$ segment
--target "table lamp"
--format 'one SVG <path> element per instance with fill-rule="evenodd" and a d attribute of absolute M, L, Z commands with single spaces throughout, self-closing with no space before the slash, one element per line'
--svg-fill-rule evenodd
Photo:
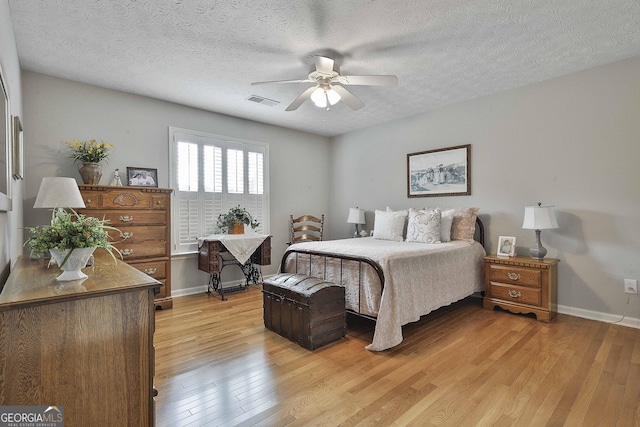
<path fill-rule="evenodd" d="M 347 223 L 355 224 L 355 233 L 353 237 L 360 237 L 359 230 L 359 224 L 365 224 L 365 213 L 364 209 L 360 209 L 357 207 L 355 208 L 350 208 L 348 214 Z"/>
<path fill-rule="evenodd" d="M 74 178 L 64 177 L 43 177 L 33 208 L 51 208 L 56 209 L 58 213 L 65 208 L 84 208 L 86 207 L 76 181 Z"/>
<path fill-rule="evenodd" d="M 536 233 L 536 240 L 534 244 L 529 250 L 533 260 L 543 260 L 548 251 L 543 247 L 540 238 L 540 232 L 544 229 L 554 229 L 558 227 L 554 206 L 543 206 L 539 202 L 537 206 L 526 206 L 525 209 L 524 220 L 522 228 L 525 229 L 533 229 Z"/>

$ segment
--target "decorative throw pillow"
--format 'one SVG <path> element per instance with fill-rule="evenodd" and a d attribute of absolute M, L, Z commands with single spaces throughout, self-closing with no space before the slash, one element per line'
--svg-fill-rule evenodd
<path fill-rule="evenodd" d="M 375 232 L 373 238 L 381 240 L 403 241 L 403 234 L 405 222 L 407 215 L 407 211 L 390 212 L 378 210 L 375 210 L 374 228 Z"/>
<path fill-rule="evenodd" d="M 475 229 L 475 222 L 478 208 L 453 208 L 453 218 L 451 230 L 451 240 L 463 240 L 473 244 Z M 450 208 L 441 208 L 442 212 Z"/>
<path fill-rule="evenodd" d="M 441 212 L 440 233 L 440 240 L 443 242 L 447 242 L 451 241 L 451 232 L 453 219 L 454 209 L 450 209 Z"/>
<path fill-rule="evenodd" d="M 408 224 L 406 241 L 409 242 L 432 243 L 440 243 L 441 211 L 437 209 L 422 210 L 410 209 L 408 217 Z"/>

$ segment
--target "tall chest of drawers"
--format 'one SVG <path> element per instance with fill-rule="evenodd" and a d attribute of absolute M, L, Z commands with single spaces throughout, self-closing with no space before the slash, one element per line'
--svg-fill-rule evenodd
<path fill-rule="evenodd" d="M 170 214 L 171 189 L 148 187 L 121 187 L 94 185 L 79 185 L 86 208 L 78 210 L 83 214 L 109 220 L 109 225 L 117 228 L 120 232 L 109 232 L 116 246 L 121 252 L 125 262 L 161 282 L 163 286 L 154 299 L 156 308 L 172 308 L 173 302 L 171 295 Z"/>

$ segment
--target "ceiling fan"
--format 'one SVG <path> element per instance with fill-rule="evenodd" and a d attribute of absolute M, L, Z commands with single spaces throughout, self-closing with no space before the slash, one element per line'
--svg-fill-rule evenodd
<path fill-rule="evenodd" d="M 286 111 L 291 111 L 295 110 L 303 103 L 309 99 L 313 101 L 316 106 L 323 108 L 333 105 L 340 101 L 344 103 L 354 110 L 364 107 L 364 103 L 341 85 L 398 86 L 398 78 L 394 75 L 354 76 L 347 76 L 341 75 L 339 69 L 332 58 L 321 56 L 315 56 L 315 70 L 310 72 L 307 79 L 270 81 L 258 82 L 251 83 L 251 85 L 257 85 L 279 83 L 315 83 L 315 85 L 307 89 L 292 102 L 286 109 Z"/>

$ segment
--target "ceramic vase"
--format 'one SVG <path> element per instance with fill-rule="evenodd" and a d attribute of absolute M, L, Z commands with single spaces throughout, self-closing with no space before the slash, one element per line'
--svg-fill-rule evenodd
<path fill-rule="evenodd" d="M 50 249 L 51 256 L 56 262 L 63 273 L 55 279 L 59 281 L 81 280 L 89 277 L 80 270 L 84 267 L 96 248 L 91 246 L 90 248 L 74 248 L 73 251 L 69 249 L 64 250 Z M 65 259 L 70 251 L 71 253 L 65 261 Z"/>
<path fill-rule="evenodd" d="M 102 165 L 98 163 L 90 162 L 84 162 L 78 169 L 84 184 L 88 184 L 95 185 L 99 184 L 102 174 Z"/>

